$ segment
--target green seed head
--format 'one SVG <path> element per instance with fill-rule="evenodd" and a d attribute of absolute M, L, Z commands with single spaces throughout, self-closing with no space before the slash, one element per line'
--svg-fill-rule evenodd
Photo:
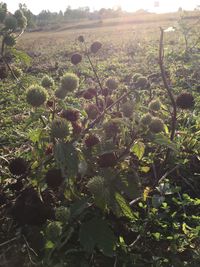
<path fill-rule="evenodd" d="M 124 116 L 129 118 L 130 117 L 133 115 L 134 108 L 133 103 L 129 102 L 127 102 L 123 104 L 122 107 L 122 112 Z"/>
<path fill-rule="evenodd" d="M 61 79 L 61 88 L 64 90 L 68 92 L 73 92 L 79 85 L 79 79 L 76 74 L 70 73 L 66 73 Z"/>
<path fill-rule="evenodd" d="M 4 42 L 7 46 L 11 46 L 11 47 L 15 45 L 16 43 L 16 41 L 14 37 L 15 36 L 7 35 L 4 37 Z"/>
<path fill-rule="evenodd" d="M 53 241 L 53 242 L 57 241 L 60 237 L 62 232 L 62 227 L 60 223 L 61 222 L 53 221 L 55 222 L 50 222 L 47 226 L 46 231 L 46 235 L 47 239 Z"/>
<path fill-rule="evenodd" d="M 50 77 L 47 75 L 43 76 L 43 77 L 41 81 L 41 85 L 46 88 L 49 88 L 53 86 L 54 85 L 54 81 L 52 77 Z"/>
<path fill-rule="evenodd" d="M 160 118 L 154 117 L 153 119 L 152 117 L 151 123 L 149 125 L 150 131 L 154 133 L 159 133 L 163 131 L 164 129 L 164 124 L 162 120 Z"/>
<path fill-rule="evenodd" d="M 66 207 L 62 206 L 57 208 L 55 213 L 56 219 L 56 220 L 61 222 L 64 223 L 65 223 L 69 220 L 70 216 L 70 210 Z"/>
<path fill-rule="evenodd" d="M 67 95 L 67 91 L 61 88 L 58 88 L 55 92 L 55 96 L 60 99 L 64 99 Z"/>
<path fill-rule="evenodd" d="M 117 83 L 116 79 L 112 78 L 108 78 L 106 81 L 105 86 L 106 84 L 106 88 L 107 86 L 110 90 L 114 90 L 117 89 L 118 85 L 118 81 Z"/>
<path fill-rule="evenodd" d="M 161 107 L 161 104 L 159 100 L 157 98 L 156 100 L 152 100 L 149 104 L 149 110 L 155 111 L 159 111 Z"/>
<path fill-rule="evenodd" d="M 68 134 L 69 136 L 69 126 L 66 120 L 64 119 L 56 119 L 52 122 L 51 127 L 51 136 L 55 138 L 65 138 Z"/>
<path fill-rule="evenodd" d="M 41 86 L 37 85 L 34 85 L 29 87 L 26 93 L 26 99 L 28 103 L 28 104 L 32 105 L 34 107 L 38 107 L 40 106 L 46 101 L 47 97 L 47 93 L 45 89 Z"/>
<path fill-rule="evenodd" d="M 14 15 L 17 20 L 17 24 L 19 28 L 23 29 L 26 28 L 27 24 L 27 18 L 26 18 L 21 10 L 17 10 Z"/>
<path fill-rule="evenodd" d="M 17 27 L 17 20 L 14 16 L 10 15 L 6 17 L 4 22 L 6 29 L 13 30 L 15 30 Z"/>
<path fill-rule="evenodd" d="M 147 113 L 148 114 L 144 114 L 141 119 L 140 122 L 145 126 L 150 124 L 152 119 L 152 118 L 151 114 Z"/>
<path fill-rule="evenodd" d="M 110 138 L 114 136 L 118 133 L 120 132 L 120 130 L 122 122 L 119 118 L 115 118 L 113 119 L 112 119 L 104 123 L 103 128 L 105 132 L 106 137 Z"/>

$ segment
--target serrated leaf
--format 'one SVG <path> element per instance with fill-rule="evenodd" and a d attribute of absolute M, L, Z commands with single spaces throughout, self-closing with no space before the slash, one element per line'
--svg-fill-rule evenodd
<path fill-rule="evenodd" d="M 113 256 L 115 248 L 116 243 L 116 239 L 113 233 L 109 227 L 106 221 L 103 220 L 99 218 L 95 218 L 81 225 L 79 236 L 80 238 L 80 242 L 86 252 L 92 253 L 96 245 L 101 250 L 105 256 Z"/>
<path fill-rule="evenodd" d="M 137 141 L 137 143 L 136 141 L 132 147 L 131 146 L 130 152 L 135 153 L 133 154 L 137 156 L 139 160 L 141 160 L 143 156 L 145 151 L 145 147 L 144 143 L 143 143 L 139 141 Z"/>
<path fill-rule="evenodd" d="M 61 142 L 57 144 L 56 143 L 54 154 L 56 161 L 59 167 L 64 171 L 68 170 L 67 171 L 67 173 L 69 177 L 73 177 L 77 174 L 78 170 L 78 163 L 79 163 L 78 159 L 78 155 L 76 150 L 74 146 L 71 144 Z"/>
<path fill-rule="evenodd" d="M 126 201 L 122 195 L 117 192 L 115 194 L 115 198 L 120 208 L 123 215 L 128 218 L 132 220 L 135 220 L 136 218 L 135 214 L 134 214 L 129 205 Z"/>

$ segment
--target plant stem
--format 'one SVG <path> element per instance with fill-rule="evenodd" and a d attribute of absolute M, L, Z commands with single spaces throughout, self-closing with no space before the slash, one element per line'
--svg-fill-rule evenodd
<path fill-rule="evenodd" d="M 171 102 L 173 109 L 172 115 L 171 128 L 171 134 L 170 138 L 172 142 L 173 141 L 175 134 L 177 118 L 177 111 L 176 102 L 170 87 L 167 80 L 166 73 L 164 65 L 164 50 L 163 46 L 164 32 L 162 28 L 160 28 L 161 32 L 160 38 L 159 53 L 159 64 L 161 72 L 162 79 L 166 90 L 167 90 L 168 95 L 171 101 Z"/>

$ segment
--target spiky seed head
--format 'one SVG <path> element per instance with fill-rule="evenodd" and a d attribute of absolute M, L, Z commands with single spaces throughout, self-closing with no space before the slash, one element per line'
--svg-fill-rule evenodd
<path fill-rule="evenodd" d="M 164 129 L 164 123 L 162 119 L 155 117 L 153 117 L 150 124 L 149 125 L 150 131 L 154 133 L 159 133 L 163 131 Z"/>
<path fill-rule="evenodd" d="M 151 114 L 147 113 L 143 115 L 140 121 L 144 126 L 148 126 L 151 122 L 152 118 Z"/>
<path fill-rule="evenodd" d="M 24 14 L 23 14 L 22 10 L 19 10 L 19 9 L 15 11 L 14 15 L 16 19 L 23 17 Z"/>
<path fill-rule="evenodd" d="M 90 105 L 86 106 L 85 110 L 88 116 L 88 118 L 93 120 L 93 119 L 97 118 L 97 117 L 99 113 L 97 106 L 94 104 L 88 104 Z"/>
<path fill-rule="evenodd" d="M 103 177 L 99 176 L 95 176 L 93 177 L 88 181 L 87 186 L 87 187 L 91 194 L 93 194 L 95 197 L 100 198 L 104 197 L 105 187 L 105 181 Z"/>
<path fill-rule="evenodd" d="M 65 119 L 59 118 L 60 119 L 55 119 L 52 121 L 51 128 L 51 136 L 55 138 L 59 138 L 63 139 L 64 138 L 68 135 L 69 135 L 69 126 Z"/>
<path fill-rule="evenodd" d="M 97 93 L 96 89 L 92 88 L 87 89 L 83 94 L 83 97 L 88 100 L 89 100 L 96 96 L 97 94 Z"/>
<path fill-rule="evenodd" d="M 87 135 L 85 139 L 85 143 L 86 147 L 90 148 L 91 147 L 95 146 L 96 145 L 100 142 L 100 140 L 98 136 L 93 134 L 88 134 L 90 135 Z"/>
<path fill-rule="evenodd" d="M 78 41 L 83 43 L 84 41 L 84 37 L 82 35 L 78 37 Z"/>
<path fill-rule="evenodd" d="M 57 242 L 59 240 L 62 233 L 62 227 L 60 222 L 54 221 L 52 222 L 51 222 L 47 225 L 46 230 L 46 234 L 47 240 L 49 240 L 53 242 Z"/>
<path fill-rule="evenodd" d="M 99 166 L 102 168 L 113 167 L 117 164 L 117 157 L 115 153 L 113 152 L 109 152 L 111 153 L 106 153 L 102 154 L 98 157 L 98 161 L 97 161 Z"/>
<path fill-rule="evenodd" d="M 15 45 L 16 43 L 16 41 L 14 37 L 15 36 L 7 35 L 4 37 L 4 42 L 7 46 L 11 46 L 11 47 Z"/>
<path fill-rule="evenodd" d="M 67 95 L 68 92 L 65 90 L 61 88 L 58 88 L 55 92 L 55 96 L 60 99 L 64 99 Z"/>
<path fill-rule="evenodd" d="M 112 78 L 108 78 L 106 81 L 105 85 L 107 85 L 105 86 L 109 88 L 107 89 L 113 90 L 117 89 L 118 85 L 118 83 L 116 79 Z"/>
<path fill-rule="evenodd" d="M 83 128 L 81 124 L 76 121 L 77 122 L 72 122 L 73 134 L 76 135 L 80 134 Z"/>
<path fill-rule="evenodd" d="M 161 107 L 161 103 L 160 103 L 159 99 L 155 99 L 157 100 L 152 100 L 149 104 L 149 110 L 154 111 L 159 111 Z"/>
<path fill-rule="evenodd" d="M 123 104 L 121 108 L 122 108 L 122 112 L 125 117 L 129 118 L 133 115 L 134 107 L 133 103 L 129 102 L 127 102 Z"/>
<path fill-rule="evenodd" d="M 177 96 L 176 103 L 179 108 L 184 109 L 188 109 L 193 107 L 195 102 L 194 99 L 194 98 L 191 93 L 185 92 L 182 93 Z"/>
<path fill-rule="evenodd" d="M 19 158 L 15 158 L 11 160 L 8 167 L 10 171 L 13 175 L 19 176 L 25 174 L 26 174 L 26 173 L 28 169 L 28 165 L 26 161 L 22 158 L 18 157 Z"/>
<path fill-rule="evenodd" d="M 79 79 L 76 74 L 70 73 L 66 73 L 61 79 L 61 87 L 62 89 L 67 91 L 68 92 L 73 92 L 79 85 Z"/>
<path fill-rule="evenodd" d="M 53 78 L 47 75 L 46 75 L 42 77 L 41 84 L 44 88 L 49 88 L 53 86 L 54 85 L 54 81 Z"/>
<path fill-rule="evenodd" d="M 45 176 L 45 182 L 47 183 L 48 187 L 53 188 L 58 188 L 63 183 L 64 179 L 62 175 L 62 173 L 60 169 L 56 169 L 55 168 L 48 170 Z"/>
<path fill-rule="evenodd" d="M 26 28 L 27 24 L 27 18 L 26 18 L 21 10 L 17 10 L 14 15 L 17 20 L 17 24 L 19 28 L 24 29 Z"/>
<path fill-rule="evenodd" d="M 103 96 L 106 97 L 110 94 L 110 92 L 108 88 L 103 88 L 102 93 Z"/>
<path fill-rule="evenodd" d="M 82 60 L 82 56 L 80 54 L 76 53 L 77 54 L 73 54 L 71 58 L 71 63 L 75 65 L 79 64 Z"/>
<path fill-rule="evenodd" d="M 41 86 L 37 85 L 34 85 L 29 87 L 26 93 L 26 97 L 27 103 L 33 106 L 34 107 L 38 107 L 42 105 L 46 101 L 47 97 L 47 93 L 45 89 Z"/>
<path fill-rule="evenodd" d="M 12 70 L 14 74 L 17 78 L 19 78 L 23 75 L 23 71 L 19 68 L 15 66 L 16 67 L 12 67 Z"/>
<path fill-rule="evenodd" d="M 17 19 L 12 15 L 10 15 L 6 17 L 4 22 L 6 29 L 12 30 L 16 30 L 17 26 Z"/>
<path fill-rule="evenodd" d="M 70 215 L 70 209 L 66 207 L 62 206 L 61 206 L 57 208 L 55 212 L 55 216 L 57 221 L 59 221 L 63 223 L 67 223 L 68 219 L 69 221 Z"/>
<path fill-rule="evenodd" d="M 90 49 L 92 53 L 96 53 L 101 49 L 102 45 L 103 44 L 98 41 L 97 41 L 95 42 L 91 45 Z"/>
<path fill-rule="evenodd" d="M 72 109 L 62 110 L 61 115 L 62 117 L 72 122 L 74 122 L 78 120 L 80 116 L 80 114 L 78 110 L 74 109 L 70 108 Z"/>
<path fill-rule="evenodd" d="M 141 76 L 139 77 L 138 77 L 135 84 L 137 88 L 142 88 L 142 89 L 146 87 L 148 83 L 148 81 L 146 77 L 142 76 Z"/>
<path fill-rule="evenodd" d="M 113 118 L 115 119 L 112 119 L 108 121 L 103 124 L 103 128 L 105 132 L 106 137 L 110 138 L 113 137 L 120 132 L 121 127 L 122 123 L 121 119 L 117 118 Z"/>

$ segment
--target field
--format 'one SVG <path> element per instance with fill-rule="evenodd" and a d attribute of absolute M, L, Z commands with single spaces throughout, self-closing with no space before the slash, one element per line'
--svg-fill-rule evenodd
<path fill-rule="evenodd" d="M 184 266 L 191 267 L 200 265 L 200 211 L 199 206 L 200 180 L 200 68 L 200 16 L 198 11 L 183 14 L 178 13 L 157 15 L 153 14 L 139 14 L 127 17 L 100 21 L 86 21 L 62 25 L 54 31 L 25 32 L 17 40 L 16 45 L 2 45 L 0 68 L 1 83 L 0 100 L 0 165 L 0 267 L 26 267 L 30 266 L 69 267 L 175 267 Z M 6 41 L 3 35 L 2 42 Z"/>

